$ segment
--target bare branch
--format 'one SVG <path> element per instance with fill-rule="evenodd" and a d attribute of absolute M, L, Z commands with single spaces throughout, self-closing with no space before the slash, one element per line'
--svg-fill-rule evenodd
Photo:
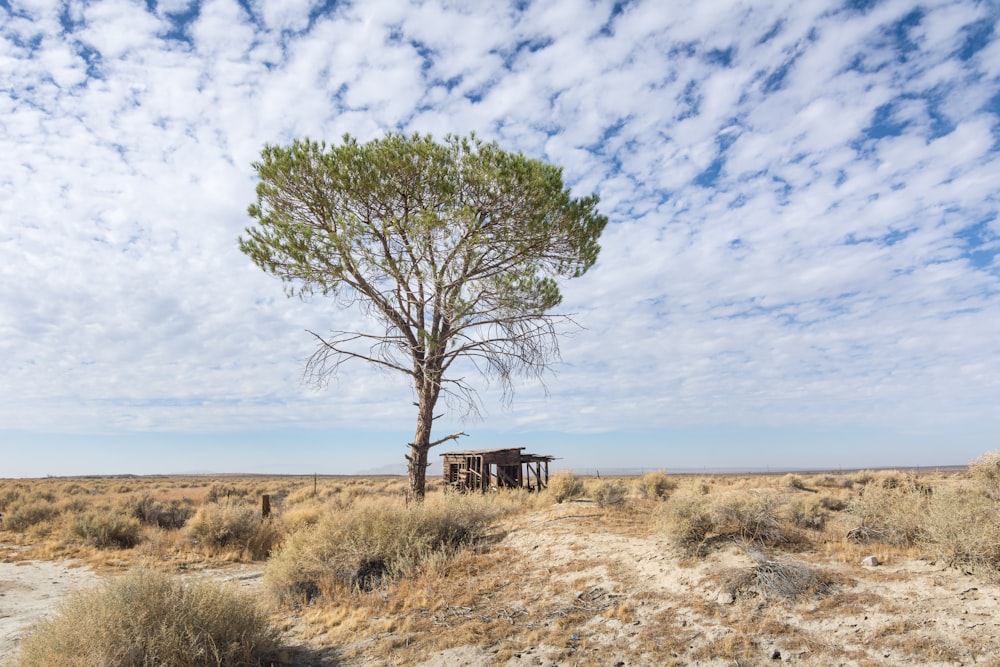
<path fill-rule="evenodd" d="M 448 441 L 452 440 L 456 440 L 460 437 L 468 435 L 463 432 L 458 432 L 432 442 L 429 445 L 429 447 L 433 447 L 441 444 Z"/>

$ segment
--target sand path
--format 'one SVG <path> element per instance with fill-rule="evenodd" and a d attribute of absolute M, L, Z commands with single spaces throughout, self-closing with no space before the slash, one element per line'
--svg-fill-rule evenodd
<path fill-rule="evenodd" d="M 58 608 L 58 604 L 70 591 L 93 585 L 98 581 L 98 576 L 88 568 L 76 566 L 73 562 L 30 561 L 0 562 L 0 665 L 10 664 L 16 652 L 18 643 L 30 626 L 39 620 L 54 613 Z"/>

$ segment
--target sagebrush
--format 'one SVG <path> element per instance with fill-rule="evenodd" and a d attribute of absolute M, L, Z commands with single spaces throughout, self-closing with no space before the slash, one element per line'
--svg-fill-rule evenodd
<path fill-rule="evenodd" d="M 138 570 L 119 578 L 108 581 L 103 586 L 71 595 L 55 616 L 35 626 L 23 640 L 16 667 L 246 667 L 270 664 L 279 646 L 280 634 L 270 621 L 267 613 L 249 599 L 227 588 L 207 582 L 183 583 L 165 574 L 144 570 Z"/>

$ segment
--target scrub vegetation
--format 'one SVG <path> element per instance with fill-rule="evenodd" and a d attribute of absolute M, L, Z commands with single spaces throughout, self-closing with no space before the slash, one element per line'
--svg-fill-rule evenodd
<path fill-rule="evenodd" d="M 663 471 L 632 478 L 589 478 L 561 472 L 541 494 L 510 490 L 482 495 L 446 492 L 439 482 L 430 486 L 424 503 L 408 503 L 405 477 L 161 477 L 0 480 L 0 555 L 8 559 L 75 559 L 108 576 L 106 586 L 79 594 L 23 641 L 18 665 L 73 663 L 62 655 L 102 655 L 91 664 L 416 664 L 435 652 L 452 651 L 471 664 L 529 664 L 530 659 L 569 664 L 688 664 L 713 658 L 755 663 L 781 655 L 797 655 L 799 664 L 818 664 L 848 654 L 859 665 L 889 662 L 986 663 L 1000 652 L 1000 640 L 978 640 L 973 616 L 936 619 L 953 636 L 929 631 L 898 605 L 899 590 L 931 570 L 936 581 L 955 581 L 955 600 L 986 600 L 1000 584 L 1000 455 L 990 452 L 964 468 L 942 471 L 872 471 L 785 475 L 672 475 Z M 259 583 L 247 598 L 212 583 L 210 573 L 249 567 Z M 155 615 L 168 608 L 179 624 L 144 637 L 125 609 L 144 609 Z M 208 633 L 186 663 L 172 648 L 193 640 L 196 626 Z M 197 612 L 220 620 L 219 629 L 241 628 L 239 637 L 215 638 L 213 626 L 189 616 Z M 822 633 L 857 626 L 862 615 L 867 629 L 831 643 Z M 317 651 L 302 659 L 303 645 Z M 263 517 L 263 495 L 271 512 Z"/>

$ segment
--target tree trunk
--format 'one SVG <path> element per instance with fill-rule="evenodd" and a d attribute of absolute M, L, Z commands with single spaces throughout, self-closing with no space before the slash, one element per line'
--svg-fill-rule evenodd
<path fill-rule="evenodd" d="M 428 465 L 427 461 L 428 457 L 429 447 L 418 447 L 411 443 L 410 448 L 408 470 L 410 487 L 409 492 L 410 497 L 418 502 L 423 500 L 425 496 L 426 472 Z"/>
<path fill-rule="evenodd" d="M 432 445 L 430 440 L 433 420 L 433 412 L 439 392 L 426 379 L 423 387 L 418 388 L 419 397 L 417 427 L 413 442 L 409 443 L 410 452 L 407 457 L 410 488 L 409 492 L 411 497 L 417 501 L 421 501 L 425 498 L 426 475 L 429 451 Z"/>

